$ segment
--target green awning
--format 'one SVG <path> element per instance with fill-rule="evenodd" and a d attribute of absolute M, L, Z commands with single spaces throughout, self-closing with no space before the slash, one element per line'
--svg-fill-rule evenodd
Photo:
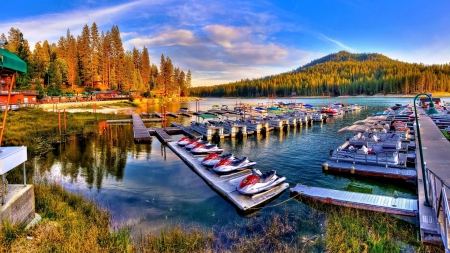
<path fill-rule="evenodd" d="M 200 118 L 204 119 L 208 119 L 219 118 L 218 116 L 210 114 L 202 114 L 198 115 Z"/>
<path fill-rule="evenodd" d="M 8 51 L 9 50 L 1 49 L 0 47 L 0 66 L 1 68 L 19 72 L 26 73 L 27 71 L 27 64 L 15 54 Z"/>

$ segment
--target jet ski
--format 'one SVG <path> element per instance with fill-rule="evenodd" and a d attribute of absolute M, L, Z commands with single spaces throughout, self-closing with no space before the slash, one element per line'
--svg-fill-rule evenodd
<path fill-rule="evenodd" d="M 190 137 L 185 136 L 184 137 L 177 141 L 177 145 L 181 146 L 182 147 L 189 143 L 192 139 L 188 138 Z"/>
<path fill-rule="evenodd" d="M 218 174 L 226 174 L 242 170 L 253 166 L 257 163 L 249 160 L 248 157 L 244 157 L 241 159 L 237 159 L 233 161 L 232 159 L 224 159 L 220 161 L 213 167 L 213 171 L 217 173 Z"/>
<path fill-rule="evenodd" d="M 236 159 L 233 154 L 227 154 L 220 156 L 219 155 L 215 153 L 212 153 L 200 160 L 203 165 L 207 167 L 212 167 L 217 164 L 220 160 L 229 158 L 234 160 Z"/>
<path fill-rule="evenodd" d="M 239 193 L 245 195 L 252 195 L 266 191 L 284 182 L 287 178 L 277 175 L 276 176 L 276 171 L 272 170 L 263 174 L 258 170 L 252 168 L 252 174 L 244 178 L 236 188 Z"/>
<path fill-rule="evenodd" d="M 200 143 L 191 149 L 191 154 L 196 155 L 203 155 L 213 153 L 221 153 L 224 151 L 215 144 L 210 144 L 208 145 Z"/>
<path fill-rule="evenodd" d="M 206 145 L 210 144 L 209 141 L 194 140 L 193 142 L 189 142 L 189 143 L 185 145 L 186 150 L 190 150 L 194 148 L 196 145 L 201 144 L 206 144 Z"/>

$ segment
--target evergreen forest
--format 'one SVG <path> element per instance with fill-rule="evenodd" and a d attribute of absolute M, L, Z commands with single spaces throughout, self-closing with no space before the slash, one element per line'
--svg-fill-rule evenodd
<path fill-rule="evenodd" d="M 247 79 L 221 85 L 197 87 L 190 88 L 191 95 L 203 97 L 258 97 L 272 95 L 283 97 L 295 95 L 300 96 L 316 96 L 329 95 L 333 96 L 352 95 L 399 94 L 414 94 L 420 92 L 450 92 L 450 64 L 436 65 L 428 65 L 403 62 L 391 59 L 381 54 L 353 54 L 345 51 L 341 51 L 313 61 L 299 68 L 286 73 L 255 79 Z"/>
<path fill-rule="evenodd" d="M 188 96 L 191 83 L 191 74 L 190 69 L 186 72 L 174 66 L 169 56 L 161 55 L 159 69 L 155 63 L 151 64 L 148 50 L 145 46 L 141 51 L 135 48 L 131 51 L 125 51 L 123 45 L 118 26 L 113 26 L 110 31 L 99 31 L 95 22 L 90 26 L 84 25 L 81 35 L 75 37 L 68 29 L 66 36 L 61 36 L 57 43 L 50 43 L 46 40 L 42 42 L 37 42 L 34 46 L 34 50 L 30 52 L 30 47 L 27 40 L 19 29 L 11 28 L 7 35 L 1 33 L 0 38 L 3 42 L 3 48 L 14 53 L 27 63 L 28 72 L 18 75 L 16 85 L 17 89 L 38 89 L 41 97 L 45 94 L 57 94 L 64 90 L 73 92 L 81 90 L 87 91 L 99 89 L 98 84 L 104 89 L 111 89 L 118 90 L 124 93 L 136 92 L 145 96 L 149 96 L 151 90 L 157 90 L 164 91 L 163 95 L 170 96 Z"/>

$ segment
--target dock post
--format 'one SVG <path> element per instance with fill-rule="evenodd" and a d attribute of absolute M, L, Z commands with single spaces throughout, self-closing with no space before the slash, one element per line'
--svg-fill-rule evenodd
<path fill-rule="evenodd" d="M 60 110 L 58 110 L 58 126 L 60 136 L 61 134 L 61 120 L 60 115 L 61 117 L 60 112 Z"/>

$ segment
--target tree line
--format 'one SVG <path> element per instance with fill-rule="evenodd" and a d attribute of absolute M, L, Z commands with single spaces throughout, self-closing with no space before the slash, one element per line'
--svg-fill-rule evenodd
<path fill-rule="evenodd" d="M 254 79 L 247 79 L 221 85 L 198 87 L 191 88 L 191 95 L 205 97 L 220 97 L 224 96 L 233 97 L 239 96 L 246 97 L 259 97 L 274 94 L 281 97 L 290 96 L 294 94 L 300 96 L 320 96 L 324 94 L 333 96 L 348 95 L 358 95 L 363 94 L 367 95 L 382 94 L 413 94 L 421 92 L 450 92 L 450 64 L 428 65 L 413 63 L 409 63 L 393 60 L 380 54 L 354 54 L 344 51 L 323 57 L 290 72 Z"/>
<path fill-rule="evenodd" d="M 159 70 L 155 63 L 151 64 L 148 50 L 144 45 L 142 52 L 134 47 L 132 51 L 124 50 L 118 26 L 114 26 L 105 33 L 99 31 L 95 22 L 90 26 L 84 25 L 81 35 L 74 37 L 68 28 L 66 36 L 61 36 L 57 43 L 49 43 L 46 39 L 43 43 L 37 42 L 31 52 L 28 42 L 20 30 L 15 28 L 10 29 L 7 36 L 2 32 L 0 39 L 4 41 L 4 48 L 16 54 L 27 63 L 28 73 L 21 74 L 17 77 L 16 88 L 21 89 L 37 89 L 42 93 L 46 91 L 50 93 L 63 91 L 63 83 L 69 91 L 73 91 L 81 89 L 88 90 L 93 90 L 96 83 L 102 83 L 103 87 L 127 93 L 134 91 L 148 97 L 151 90 L 164 90 L 164 95 L 171 96 L 177 95 L 188 96 L 191 83 L 191 74 L 190 69 L 186 72 L 174 66 L 170 58 L 161 55 Z"/>

